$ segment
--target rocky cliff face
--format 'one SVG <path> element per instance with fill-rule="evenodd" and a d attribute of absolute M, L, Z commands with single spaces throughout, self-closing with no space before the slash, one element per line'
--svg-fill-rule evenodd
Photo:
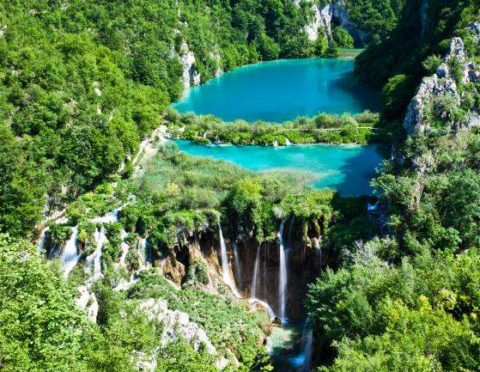
<path fill-rule="evenodd" d="M 183 41 L 180 49 L 179 56 L 180 62 L 183 68 L 182 79 L 183 85 L 185 90 L 187 90 L 192 86 L 199 85 L 201 81 L 201 76 L 197 69 L 195 64 L 196 60 L 194 53 L 190 49 L 187 42 Z"/>
<path fill-rule="evenodd" d="M 332 39 L 332 30 L 336 24 L 346 29 L 353 37 L 356 45 L 365 45 L 367 40 L 367 33 L 358 28 L 349 18 L 347 4 L 342 0 L 329 2 L 322 7 L 314 2 L 310 1 L 311 5 L 311 18 L 309 22 L 305 27 L 305 32 L 310 41 L 316 41 L 321 36 L 325 36 L 330 42 Z M 299 2 L 295 2 L 299 7 Z"/>
<path fill-rule="evenodd" d="M 461 105 L 467 93 L 458 88 L 471 83 L 480 83 L 480 67 L 470 60 L 465 50 L 462 38 L 456 37 L 451 40 L 450 49 L 443 62 L 438 68 L 435 74 L 424 78 L 409 106 L 404 121 L 404 127 L 408 134 L 417 133 L 424 133 L 431 128 L 432 119 L 433 115 L 440 120 L 447 129 L 454 129 L 466 128 L 479 124 L 480 107 L 469 107 L 466 117 L 460 119 L 449 112 L 449 106 L 457 107 Z M 480 23 L 474 23 L 469 28 L 476 43 L 480 43 Z M 472 94 L 478 94 L 474 86 L 469 86 L 469 90 L 475 90 Z"/>
<path fill-rule="evenodd" d="M 219 354 L 202 327 L 190 320 L 188 314 L 175 310 L 168 309 L 168 305 L 166 301 L 159 299 L 148 299 L 139 305 L 140 310 L 144 312 L 148 320 L 158 322 L 163 325 L 163 331 L 161 337 L 161 344 L 163 348 L 170 343 L 175 342 L 179 340 L 183 340 L 191 344 L 194 350 L 198 350 L 202 347 L 209 354 L 217 358 L 215 364 L 219 370 L 223 370 L 229 363 L 227 359 Z M 156 371 L 156 362 L 145 363 L 144 360 L 141 364 L 141 370 L 148 371 Z M 156 356 L 151 356 L 148 360 L 156 361 Z"/>

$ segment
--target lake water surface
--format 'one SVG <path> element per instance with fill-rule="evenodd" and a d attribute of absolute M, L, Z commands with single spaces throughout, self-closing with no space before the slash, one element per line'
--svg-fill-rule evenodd
<path fill-rule="evenodd" d="M 311 58 L 305 59 L 280 60 L 241 67 L 220 76 L 200 86 L 190 89 L 184 98 L 172 106 L 182 113 L 192 112 L 198 115 L 212 114 L 226 121 L 241 119 L 252 122 L 259 120 L 278 122 L 294 119 L 300 116 L 311 116 L 323 112 L 332 114 L 359 113 L 367 109 L 374 110 L 378 109 L 378 94 L 364 85 L 356 84 L 353 77 L 354 59 L 337 59 Z"/>
<path fill-rule="evenodd" d="M 267 171 L 277 169 L 294 169 L 312 172 L 315 177 L 313 186 L 317 188 L 335 188 L 343 195 L 355 195 L 370 194 L 372 190 L 368 184 L 382 158 L 376 145 L 362 146 L 316 145 L 295 145 L 283 147 L 239 146 L 198 145 L 188 141 L 176 141 L 180 150 L 192 155 L 225 160 L 254 171 Z"/>

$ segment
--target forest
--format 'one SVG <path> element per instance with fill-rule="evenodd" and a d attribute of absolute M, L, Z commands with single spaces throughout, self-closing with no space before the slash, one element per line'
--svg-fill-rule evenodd
<path fill-rule="evenodd" d="M 268 316 L 245 302 L 236 301 L 228 285 L 217 278 L 219 269 L 212 250 L 223 229 L 228 243 L 236 235 L 256 246 L 267 247 L 276 243 L 279 223 L 292 220 L 288 237 L 309 248 L 320 240 L 326 265 L 306 290 L 304 305 L 312 324 L 314 339 L 312 365 L 322 371 L 386 371 L 479 370 L 480 366 L 480 130 L 472 123 L 480 108 L 480 75 L 469 75 L 480 63 L 480 11 L 476 0 L 419 0 L 344 0 L 350 22 L 368 35 L 364 51 L 356 58 L 355 77 L 375 85 L 381 92 L 381 112 L 336 116 L 322 114 L 276 125 L 265 123 L 223 123 L 219 118 L 178 114 L 169 107 L 184 91 L 184 42 L 195 55 L 195 67 L 204 83 L 221 71 L 274 58 L 337 57 L 339 48 L 354 46 L 354 35 L 339 23 L 312 42 L 304 30 L 314 16 L 310 1 L 238 0 L 47 1 L 16 0 L 0 3 L 0 369 L 7 371 L 133 371 L 154 364 L 159 371 L 274 370 L 264 344 L 269 330 Z M 263 146 L 312 143 L 384 143 L 392 150 L 373 182 L 374 196 L 342 197 L 332 190 L 311 189 L 311 173 L 275 171 L 257 174 L 224 162 L 196 159 L 179 152 L 175 145 L 164 145 L 145 164 L 136 161 L 149 152 L 141 145 L 162 125 L 171 136 L 200 142 Z M 425 102 L 422 123 L 413 131 L 403 123 L 423 79 L 436 74 L 439 80 L 451 78 L 457 95 L 440 94 Z M 160 320 L 164 302 L 180 316 L 202 342 L 182 337 L 160 343 L 170 329 Z M 66 279 L 58 259 L 58 248 L 73 240 L 79 245 L 78 264 Z M 96 249 L 100 232 L 109 240 L 104 246 L 99 281 L 84 270 Z M 123 248 L 148 244 L 152 261 L 168 258 L 162 275 L 135 250 Z M 78 289 L 87 286 L 85 307 L 98 306 L 94 323 L 78 304 Z M 465 61 L 447 57 L 454 38 L 461 38 Z M 379 207 L 375 217 L 364 212 L 371 203 Z M 97 219 L 117 210 L 115 221 Z M 192 246 L 202 246 L 203 257 L 192 254 Z M 340 3 L 318 0 L 313 2 L 320 7 Z M 37 251 L 44 230 L 44 252 Z M 131 283 L 127 290 L 117 290 L 126 282 Z"/>

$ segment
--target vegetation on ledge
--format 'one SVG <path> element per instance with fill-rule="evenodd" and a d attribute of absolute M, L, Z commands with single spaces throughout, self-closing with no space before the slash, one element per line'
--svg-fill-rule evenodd
<path fill-rule="evenodd" d="M 200 144 L 227 143 L 237 145 L 277 145 L 322 143 L 339 144 L 353 143 L 358 144 L 365 144 L 373 142 L 382 142 L 386 140 L 379 118 L 379 115 L 368 111 L 355 115 L 345 114 L 341 116 L 325 114 L 320 114 L 313 118 L 303 117 L 279 124 L 259 121 L 253 124 L 240 120 L 228 124 L 213 116 L 198 116 L 187 114 L 182 115 L 172 110 L 167 110 L 166 119 L 169 126 L 169 132 L 173 137 L 190 140 Z"/>

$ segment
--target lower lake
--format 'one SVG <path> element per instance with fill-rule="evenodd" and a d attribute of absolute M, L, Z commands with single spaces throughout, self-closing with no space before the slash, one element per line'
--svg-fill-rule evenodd
<path fill-rule="evenodd" d="M 375 173 L 375 169 L 383 159 L 376 145 L 361 146 L 329 145 L 318 144 L 312 145 L 294 145 L 282 147 L 240 146 L 199 145 L 188 141 L 180 140 L 176 142 L 180 150 L 191 155 L 225 160 L 255 172 L 291 169 L 310 172 L 314 177 L 313 186 L 317 188 L 332 188 L 338 190 L 343 196 L 354 196 L 371 193 L 372 189 L 369 184 Z"/>

